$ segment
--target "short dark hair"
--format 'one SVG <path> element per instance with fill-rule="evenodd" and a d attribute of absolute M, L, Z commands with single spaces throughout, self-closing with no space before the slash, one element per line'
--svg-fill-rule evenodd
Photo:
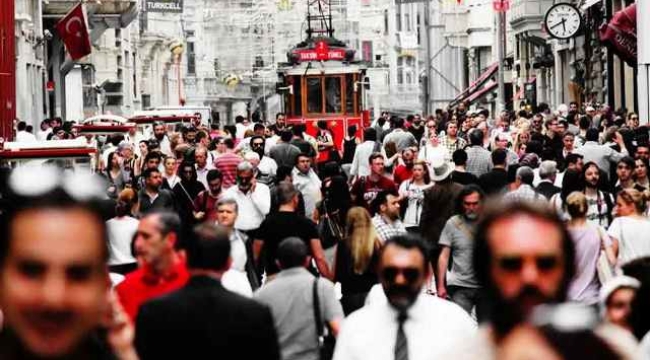
<path fill-rule="evenodd" d="M 380 158 L 384 159 L 384 157 L 381 153 L 377 152 L 370 154 L 368 162 L 371 163 L 375 160 L 375 159 Z"/>
<path fill-rule="evenodd" d="M 277 258 L 281 268 L 283 269 L 287 269 L 295 267 L 303 266 L 306 258 L 309 256 L 309 251 L 304 241 L 297 237 L 288 237 L 281 241 L 277 249 Z"/>
<path fill-rule="evenodd" d="M 632 157 L 628 156 L 624 156 L 624 157 L 620 159 L 617 163 L 617 165 L 621 163 L 623 163 L 633 170 L 634 170 L 635 166 L 635 161 Z"/>
<path fill-rule="evenodd" d="M 466 165 L 468 158 L 466 151 L 462 149 L 458 149 L 454 151 L 452 155 L 452 159 L 455 165 L 459 166 Z"/>
<path fill-rule="evenodd" d="M 158 161 L 162 161 L 162 156 L 160 152 L 154 151 L 147 153 L 147 154 L 144 160 L 144 162 L 145 164 L 151 160 L 153 159 L 157 159 Z"/>
<path fill-rule="evenodd" d="M 17 129 L 18 131 L 22 131 L 26 130 L 27 125 L 25 121 L 19 121 L 17 125 Z"/>
<path fill-rule="evenodd" d="M 230 149 L 234 149 L 235 145 L 233 139 L 231 138 L 225 138 L 223 141 L 227 148 Z"/>
<path fill-rule="evenodd" d="M 406 234 L 404 235 L 399 235 L 391 237 L 387 240 L 382 248 L 380 258 L 379 256 L 380 262 L 383 258 L 384 253 L 389 246 L 394 246 L 402 248 L 409 250 L 414 249 L 418 251 L 422 254 L 424 260 L 422 265 L 426 271 L 429 262 L 429 258 L 430 250 L 428 245 L 419 235 L 411 234 Z"/>
<path fill-rule="evenodd" d="M 463 204 L 465 197 L 466 197 L 475 193 L 479 194 L 480 200 L 484 200 L 485 196 L 485 193 L 482 188 L 475 184 L 470 184 L 463 187 L 458 195 L 456 199 L 456 209 L 459 214 L 463 212 Z"/>
<path fill-rule="evenodd" d="M 482 286 L 490 290 L 494 290 L 495 286 L 490 276 L 491 273 L 492 251 L 488 236 L 489 231 L 498 221 L 520 215 L 526 215 L 552 224 L 560 233 L 561 237 L 565 268 L 564 277 L 562 281 L 562 296 L 566 296 L 566 290 L 575 272 L 575 267 L 574 263 L 575 255 L 575 250 L 571 236 L 568 231 L 563 222 L 558 216 L 556 211 L 550 206 L 537 203 L 523 201 L 511 202 L 505 202 L 501 199 L 496 199 L 493 201 L 488 201 L 484 209 L 481 219 L 477 225 L 475 232 L 474 251 L 472 260 L 477 279 Z"/>
<path fill-rule="evenodd" d="M 296 157 L 294 163 L 294 165 L 297 165 L 299 163 L 300 159 L 300 158 L 304 158 L 311 159 L 311 158 L 307 153 L 301 152 Z"/>
<path fill-rule="evenodd" d="M 586 136 L 585 134 L 586 141 L 593 141 L 598 142 L 599 137 L 599 133 L 598 129 L 594 128 L 591 128 L 586 131 Z"/>
<path fill-rule="evenodd" d="M 280 132 L 280 137 L 282 141 L 286 143 L 290 141 L 291 141 L 292 136 L 292 132 L 288 130 L 284 130 Z"/>
<path fill-rule="evenodd" d="M 255 123 L 253 127 L 253 131 L 264 130 L 265 128 L 265 126 L 263 124 L 259 123 Z"/>
<path fill-rule="evenodd" d="M 507 151 L 504 149 L 498 148 L 500 149 L 495 149 L 491 154 L 491 158 L 493 165 L 506 165 L 507 155 Z"/>
<path fill-rule="evenodd" d="M 235 123 L 242 123 L 244 121 L 244 117 L 240 115 L 237 115 L 235 118 Z"/>
<path fill-rule="evenodd" d="M 209 170 L 206 176 L 207 183 L 217 179 L 222 179 L 223 177 L 223 175 L 220 170 L 216 169 L 213 169 Z"/>
<path fill-rule="evenodd" d="M 379 213 L 380 207 L 382 205 L 386 204 L 388 199 L 388 196 L 392 196 L 396 197 L 399 196 L 396 190 L 394 189 L 390 189 L 388 190 L 384 190 L 380 191 L 372 201 L 370 205 L 371 205 L 372 213 L 373 215 Z"/>
<path fill-rule="evenodd" d="M 377 130 L 371 127 L 367 127 L 369 128 L 365 128 L 363 132 L 364 137 L 364 141 L 376 141 L 377 139 Z"/>
<path fill-rule="evenodd" d="M 156 168 L 151 168 L 149 169 L 145 169 L 142 173 L 143 178 L 147 179 L 150 178 L 153 173 L 160 173 L 160 170 Z"/>
<path fill-rule="evenodd" d="M 259 140 L 260 139 L 264 141 L 265 141 L 264 137 L 259 135 L 253 135 L 255 136 L 251 136 L 249 143 L 252 148 L 252 146 L 255 140 Z"/>
<path fill-rule="evenodd" d="M 575 153 L 569 153 L 565 158 L 565 160 L 567 164 L 573 164 L 577 163 L 579 159 L 583 159 L 584 157 L 583 155 Z"/>
<path fill-rule="evenodd" d="M 194 269 L 200 269 L 218 271 L 222 271 L 226 270 L 231 249 L 229 233 L 227 229 L 221 226 L 208 223 L 203 223 L 194 227 L 191 232 L 187 247 L 188 253 L 188 267 Z"/>
<path fill-rule="evenodd" d="M 483 131 L 480 129 L 475 128 L 469 132 L 468 136 L 470 144 L 470 145 L 474 146 L 478 145 L 482 146 L 483 145 L 483 141 L 484 135 Z"/>

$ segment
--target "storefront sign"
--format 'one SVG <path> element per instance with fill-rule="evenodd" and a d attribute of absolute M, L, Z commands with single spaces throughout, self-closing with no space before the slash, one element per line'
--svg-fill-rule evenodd
<path fill-rule="evenodd" d="M 636 4 L 632 4 L 626 8 L 616 13 L 610 22 L 602 26 L 599 30 L 601 41 L 607 45 L 611 49 L 624 61 L 631 66 L 636 66 L 637 60 L 637 47 L 636 24 Z"/>
<path fill-rule="evenodd" d="M 183 13 L 183 0 L 145 0 L 146 7 L 146 11 L 151 12 L 157 12 L 178 13 Z"/>

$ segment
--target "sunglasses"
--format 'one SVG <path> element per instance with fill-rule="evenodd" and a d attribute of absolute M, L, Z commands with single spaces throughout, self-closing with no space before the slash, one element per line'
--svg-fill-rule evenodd
<path fill-rule="evenodd" d="M 253 143 L 252 146 L 255 147 L 260 147 L 264 145 L 263 143 Z"/>
<path fill-rule="evenodd" d="M 512 273 L 516 273 L 520 272 L 523 268 L 524 262 L 524 258 L 520 256 L 505 256 L 497 259 L 497 265 L 504 271 Z M 559 260 L 557 256 L 551 255 L 541 256 L 535 257 L 534 261 L 536 266 L 539 271 L 543 272 L 547 272 L 556 269 L 559 265 Z"/>
<path fill-rule="evenodd" d="M 405 268 L 389 267 L 385 267 L 382 272 L 383 278 L 390 282 L 394 282 L 399 274 L 403 276 L 407 283 L 412 284 L 417 281 L 421 274 L 420 270 L 416 268 Z"/>

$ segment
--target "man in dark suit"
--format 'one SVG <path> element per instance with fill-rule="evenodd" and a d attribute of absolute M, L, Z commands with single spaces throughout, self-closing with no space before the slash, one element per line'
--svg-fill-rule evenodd
<path fill-rule="evenodd" d="M 136 347 L 141 359 L 191 359 L 214 358 L 261 359 L 276 360 L 280 358 L 277 337 L 270 310 L 265 306 L 226 290 L 221 283 L 220 278 L 231 265 L 229 236 L 224 228 L 205 223 L 197 226 L 194 230 L 188 248 L 188 266 L 192 275 L 187 285 L 175 292 L 147 303 L 142 306 L 138 315 L 136 325 Z"/>
<path fill-rule="evenodd" d="M 556 179 L 557 173 L 557 165 L 555 161 L 549 160 L 544 160 L 540 165 L 539 170 L 539 174 L 541 181 L 536 188 L 537 192 L 542 195 L 549 199 L 555 194 L 560 192 L 562 189 L 554 185 Z"/>
<path fill-rule="evenodd" d="M 478 184 L 483 190 L 487 196 L 503 193 L 507 191 L 506 187 L 508 184 L 508 173 L 506 169 L 507 159 L 507 151 L 503 149 L 495 149 L 491 155 L 491 159 L 493 166 L 492 170 L 480 176 L 478 180 Z"/>

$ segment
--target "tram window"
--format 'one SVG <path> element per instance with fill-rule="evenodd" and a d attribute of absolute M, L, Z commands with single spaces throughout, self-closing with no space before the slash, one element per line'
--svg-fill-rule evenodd
<path fill-rule="evenodd" d="M 307 85 L 307 109 L 308 113 L 323 113 L 322 102 L 322 93 L 321 78 L 310 77 L 306 79 Z"/>
<path fill-rule="evenodd" d="M 355 113 L 354 108 L 354 81 L 353 74 L 349 74 L 345 76 L 346 82 L 346 111 L 344 111 L 348 114 L 353 114 Z"/>
<path fill-rule="evenodd" d="M 325 78 L 325 91 L 326 113 L 342 113 L 341 99 L 342 101 L 341 86 L 341 78 L 337 76 L 338 77 L 329 77 Z"/>
<path fill-rule="evenodd" d="M 293 115 L 300 116 L 302 116 L 302 90 L 300 78 L 299 76 L 294 76 L 293 79 L 293 86 L 294 108 Z"/>

